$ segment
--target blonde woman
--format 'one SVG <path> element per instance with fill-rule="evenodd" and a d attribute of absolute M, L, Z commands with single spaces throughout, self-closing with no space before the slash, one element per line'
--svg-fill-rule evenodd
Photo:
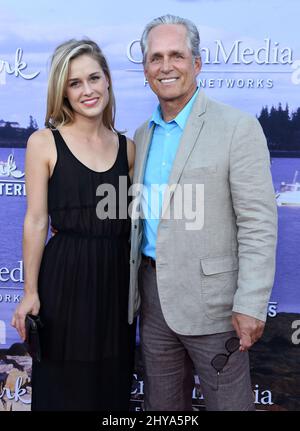
<path fill-rule="evenodd" d="M 24 224 L 24 260 L 26 273 L 23 300 L 14 313 L 12 323 L 24 340 L 25 336 L 24 320 L 27 313 L 40 314 L 43 325 L 41 332 L 42 361 L 33 361 L 32 378 L 32 410 L 128 410 L 132 371 L 135 334 L 135 325 L 127 324 L 129 273 L 129 244 L 130 222 L 129 215 L 120 217 L 119 201 L 127 203 L 127 195 L 134 159 L 134 145 L 129 139 L 117 132 L 114 126 L 114 115 L 115 107 L 111 76 L 106 60 L 97 44 L 90 40 L 71 40 L 57 47 L 52 58 L 48 89 L 46 129 L 37 131 L 29 138 L 26 155 L 26 182 L 28 206 Z M 49 216 L 56 233 L 45 246 Z M 98 187 L 107 185 L 116 193 L 99 193 Z M 110 211 L 111 217 L 104 216 L 110 203 L 115 211 Z M 127 189 L 119 186 L 121 178 Z M 100 202 L 106 198 L 105 205 Z M 109 202 L 115 196 L 115 202 Z"/>

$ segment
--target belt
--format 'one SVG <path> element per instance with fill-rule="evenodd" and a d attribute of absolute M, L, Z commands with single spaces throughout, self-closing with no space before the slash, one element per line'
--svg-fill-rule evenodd
<path fill-rule="evenodd" d="M 156 269 L 156 262 L 153 258 L 149 256 L 144 256 L 146 255 L 142 254 L 142 258 L 144 262 L 151 266 L 152 268 Z"/>

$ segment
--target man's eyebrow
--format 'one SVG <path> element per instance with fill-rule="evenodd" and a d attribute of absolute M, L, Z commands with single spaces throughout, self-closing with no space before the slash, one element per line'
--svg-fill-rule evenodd
<path fill-rule="evenodd" d="M 183 51 L 178 49 L 179 50 L 173 50 L 169 52 L 171 55 L 178 54 L 182 54 L 183 56 L 184 52 Z"/>
<path fill-rule="evenodd" d="M 153 57 L 156 56 L 162 56 L 162 53 L 158 52 L 154 52 L 149 56 Z"/>
<path fill-rule="evenodd" d="M 170 50 L 172 51 L 168 51 L 167 54 L 170 55 L 180 54 L 184 55 L 184 52 L 180 50 Z M 163 56 L 163 53 L 159 52 L 154 52 L 149 56 L 153 57 L 158 56 L 156 57 L 160 56 Z"/>

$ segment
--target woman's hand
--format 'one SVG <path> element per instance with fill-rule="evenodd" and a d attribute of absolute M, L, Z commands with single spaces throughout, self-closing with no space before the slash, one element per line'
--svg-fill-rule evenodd
<path fill-rule="evenodd" d="M 25 293 L 23 298 L 21 302 L 16 309 L 12 318 L 11 325 L 16 328 L 21 338 L 25 341 L 26 336 L 25 325 L 25 318 L 27 314 L 37 315 L 39 311 L 40 307 L 40 303 L 39 298 L 37 292 L 33 293 Z"/>

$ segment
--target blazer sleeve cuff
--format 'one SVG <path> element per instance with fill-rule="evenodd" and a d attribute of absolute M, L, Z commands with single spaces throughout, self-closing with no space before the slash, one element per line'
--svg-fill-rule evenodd
<path fill-rule="evenodd" d="M 237 312 L 238 313 L 247 315 L 253 317 L 262 321 L 265 322 L 267 317 L 267 309 L 264 311 L 261 310 L 261 306 L 259 307 L 260 309 L 260 311 L 257 306 L 256 308 L 253 304 L 253 306 L 246 306 L 235 304 L 233 307 L 233 312 Z"/>

